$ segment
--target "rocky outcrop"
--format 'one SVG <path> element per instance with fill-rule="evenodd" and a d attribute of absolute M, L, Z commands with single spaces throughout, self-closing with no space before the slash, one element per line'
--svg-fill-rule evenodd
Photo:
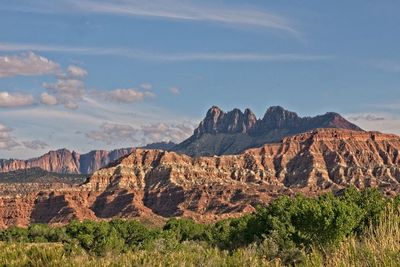
<path fill-rule="evenodd" d="M 74 151 L 72 152 L 66 149 L 62 149 L 55 151 L 51 151 L 40 157 L 26 160 L 10 159 L 8 160 L 0 159 L 0 173 L 2 173 L 33 168 L 40 168 L 43 170 L 54 173 L 73 174 L 90 174 L 99 169 L 106 166 L 117 159 L 132 152 L 134 148 L 125 148 L 123 149 L 118 149 L 110 151 L 100 150 L 95 150 L 85 154 L 80 154 Z"/>
<path fill-rule="evenodd" d="M 204 119 L 194 131 L 193 135 L 172 149 L 174 151 L 187 154 L 191 156 L 217 155 L 236 154 L 242 152 L 246 149 L 261 146 L 266 143 L 270 143 L 279 142 L 282 138 L 314 129 L 321 128 L 338 128 L 358 131 L 362 131 L 362 129 L 346 120 L 338 114 L 332 112 L 314 117 L 300 117 L 295 113 L 284 109 L 278 106 L 269 107 L 262 119 L 257 119 L 252 110 L 246 109 L 243 114 L 238 108 L 226 113 L 214 105 L 207 113 Z"/>
<path fill-rule="evenodd" d="M 132 218 L 145 218 L 150 221 L 175 216 L 191 217 L 199 221 L 208 222 L 253 211 L 256 205 L 263 205 L 280 195 L 292 195 L 300 192 L 310 196 L 329 191 L 339 191 L 351 185 L 361 188 L 368 187 L 377 187 L 387 194 L 400 194 L 400 137 L 395 135 L 337 129 L 318 129 L 309 132 L 285 138 L 281 142 L 247 150 L 243 154 L 193 158 L 189 156 L 172 152 L 138 149 L 107 167 L 97 171 L 82 185 L 28 192 L 24 196 L 13 192 L 0 196 L 0 225 L 6 226 L 14 224 L 26 225 L 30 222 L 57 223 L 65 223 L 72 218 L 83 219 L 105 219 L 113 217 Z"/>
<path fill-rule="evenodd" d="M 139 148 L 146 149 L 151 149 L 166 150 L 170 150 L 177 145 L 176 144 L 176 143 L 170 141 L 168 142 L 163 141 L 159 142 L 151 143 L 141 147 Z"/>
<path fill-rule="evenodd" d="M 257 119 L 250 109 L 246 109 L 244 113 L 238 109 L 233 109 L 232 111 L 225 113 L 219 107 L 213 106 L 207 113 L 205 118 L 195 130 L 193 136 L 198 137 L 205 133 L 211 134 L 224 133 L 236 134 L 234 133 L 246 133 L 257 123 Z"/>

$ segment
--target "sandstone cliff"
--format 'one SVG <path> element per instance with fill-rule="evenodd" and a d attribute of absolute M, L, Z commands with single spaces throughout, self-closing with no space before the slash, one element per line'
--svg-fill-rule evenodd
<path fill-rule="evenodd" d="M 0 173 L 35 168 L 40 168 L 46 171 L 55 173 L 74 174 L 90 174 L 99 169 L 106 166 L 117 159 L 132 152 L 134 148 L 126 148 L 124 149 L 118 149 L 110 151 L 100 150 L 95 150 L 85 154 L 80 154 L 74 151 L 72 152 L 66 149 L 60 149 L 56 151 L 51 151 L 37 158 L 25 160 L 11 159 L 6 160 L 4 159 L 0 159 Z"/>
<path fill-rule="evenodd" d="M 148 220 L 159 220 L 164 217 L 183 216 L 207 222 L 222 218 L 236 216 L 252 211 L 256 205 L 266 203 L 280 195 L 291 195 L 301 192 L 308 195 L 313 195 L 328 191 L 337 191 L 354 184 L 358 188 L 377 187 L 388 194 L 396 194 L 400 192 L 400 137 L 395 135 L 336 129 L 319 129 L 313 131 L 285 138 L 280 143 L 267 144 L 260 148 L 251 149 L 239 155 L 204 157 L 192 158 L 186 155 L 166 151 L 138 149 L 109 166 L 95 172 L 82 186 L 67 186 L 30 191 L 25 194 L 14 192 L 3 193 L 0 197 L 0 225 L 7 226 L 15 224 L 26 225 L 32 222 L 55 223 L 65 223 L 73 218 L 82 219 L 102 219 L 114 217 L 133 218 L 144 218 Z"/>

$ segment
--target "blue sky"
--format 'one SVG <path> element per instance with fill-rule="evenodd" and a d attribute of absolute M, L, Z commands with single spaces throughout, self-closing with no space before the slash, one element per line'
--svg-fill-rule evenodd
<path fill-rule="evenodd" d="M 179 141 L 188 136 L 210 106 L 217 105 L 225 110 L 250 107 L 260 118 L 268 106 L 279 105 L 303 115 L 314 115 L 333 110 L 366 129 L 400 134 L 400 21 L 398 1 L 173 1 L 136 1 L 132 0 L 118 1 L 65 0 L 53 1 L 0 1 L 0 158 L 26 158 L 39 155 L 49 150 L 64 147 L 81 152 L 99 148 L 107 149 L 138 145 L 161 140 Z"/>

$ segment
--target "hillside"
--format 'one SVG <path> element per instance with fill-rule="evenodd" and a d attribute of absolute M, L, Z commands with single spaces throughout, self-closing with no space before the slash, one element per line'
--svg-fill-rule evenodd
<path fill-rule="evenodd" d="M 96 219 L 116 217 L 158 220 L 163 217 L 180 216 L 193 218 L 199 221 L 208 222 L 227 217 L 232 217 L 253 211 L 256 205 L 262 205 L 281 195 L 291 195 L 301 192 L 308 195 L 317 195 L 327 191 L 335 192 L 354 184 L 357 188 L 376 187 L 387 194 L 399 193 L 400 169 L 400 140 L 399 136 L 372 132 L 353 131 L 338 129 L 320 129 L 286 138 L 279 143 L 266 145 L 260 148 L 251 149 L 239 155 L 218 156 L 193 158 L 173 152 L 137 149 L 108 167 L 95 172 L 84 185 L 64 189 L 54 190 L 50 189 L 17 197 L 13 195 L 0 197 L 0 225 L 26 225 L 31 222 L 64 223 L 74 218 L 81 219 Z"/>

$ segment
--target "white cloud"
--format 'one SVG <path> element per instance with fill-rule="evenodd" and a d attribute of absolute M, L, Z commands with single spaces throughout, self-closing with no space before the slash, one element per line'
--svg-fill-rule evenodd
<path fill-rule="evenodd" d="M 326 61 L 333 57 L 329 55 L 288 53 L 278 53 L 274 54 L 258 52 L 250 53 L 235 52 L 229 53 L 224 52 L 206 53 L 197 52 L 185 53 L 162 53 L 150 52 L 125 48 L 82 47 L 76 47 L 54 46 L 31 44 L 5 43 L 0 43 L 0 51 L 24 51 L 28 50 L 41 51 L 57 52 L 90 55 L 115 56 L 126 57 L 135 59 L 157 61 L 185 62 L 188 61 L 210 61 L 233 62 L 303 62 Z"/>
<path fill-rule="evenodd" d="M 94 130 L 86 133 L 86 137 L 93 140 L 103 142 L 107 144 L 111 144 L 122 141 L 137 142 L 136 135 L 138 130 L 129 125 L 124 124 L 108 123 L 103 123 L 98 130 Z"/>
<path fill-rule="evenodd" d="M 85 84 L 83 80 L 87 74 L 86 70 L 76 66 L 68 66 L 67 73 L 62 73 L 57 76 L 57 81 L 54 83 L 44 83 L 43 87 L 47 89 L 49 93 L 41 96 L 41 103 L 48 105 L 62 104 L 65 108 L 72 109 L 77 109 L 78 107 L 77 102 L 82 99 L 85 93 Z"/>
<path fill-rule="evenodd" d="M 23 141 L 22 143 L 25 147 L 33 150 L 37 150 L 47 148 L 49 145 L 46 143 L 40 140 L 34 140 L 30 141 Z"/>
<path fill-rule="evenodd" d="M 151 92 L 147 91 L 143 92 L 138 90 L 134 88 L 128 88 L 126 89 L 115 89 L 110 91 L 104 92 L 95 92 L 95 95 L 98 95 L 102 97 L 106 100 L 111 101 L 122 103 L 127 103 L 143 101 L 146 97 L 155 97 L 155 94 Z"/>
<path fill-rule="evenodd" d="M 83 78 L 87 76 L 87 74 L 88 74 L 86 70 L 77 66 L 71 65 L 67 68 L 67 73 L 69 77 L 79 78 Z"/>
<path fill-rule="evenodd" d="M 293 24 L 290 19 L 267 10 L 256 7 L 251 7 L 247 5 L 235 5 L 234 3 L 222 4 L 218 0 L 208 4 L 203 1 L 156 0 L 149 1 L 141 0 L 117 0 L 113 1 L 89 0 L 65 0 L 55 5 L 46 1 L 34 1 L 36 3 L 27 8 L 32 12 L 69 12 L 74 13 L 78 12 L 85 13 L 98 13 L 151 18 L 158 19 L 164 19 L 176 21 L 189 21 L 211 23 L 243 28 L 244 27 L 273 29 L 291 34 L 297 36 L 300 34 Z M 27 10 L 26 5 L 19 8 Z"/>
<path fill-rule="evenodd" d="M 151 90 L 152 88 L 152 84 L 147 83 L 143 83 L 139 86 L 143 89 L 146 90 Z"/>
<path fill-rule="evenodd" d="M 28 106 L 33 104 L 33 96 L 29 94 L 14 93 L 4 92 L 0 92 L 0 107 L 13 107 L 24 106 Z"/>
<path fill-rule="evenodd" d="M 381 131 L 387 133 L 391 133 L 400 134 L 400 118 L 397 113 L 383 112 L 378 112 L 374 113 L 361 113 L 349 114 L 346 116 L 349 120 L 357 123 L 357 125 L 366 130 L 371 131 Z"/>
<path fill-rule="evenodd" d="M 41 75 L 55 73 L 59 70 L 59 65 L 56 63 L 44 57 L 35 54 L 31 52 L 15 56 L 4 56 L 0 57 L 0 78 L 9 77 L 20 75 L 26 75 L 24 76 L 35 75 Z"/>
<path fill-rule="evenodd" d="M 171 93 L 175 95 L 179 94 L 180 93 L 180 89 L 177 87 L 172 87 L 169 89 L 170 93 Z"/>
<path fill-rule="evenodd" d="M 19 144 L 19 143 L 15 141 L 15 138 L 11 135 L 12 129 L 11 129 L 0 123 L 0 151 L 1 149 L 6 150 L 10 150 L 20 145 Z"/>
<path fill-rule="evenodd" d="M 42 104 L 49 105 L 56 105 L 58 102 L 56 97 L 47 93 L 48 92 L 45 92 L 41 94 L 40 101 Z"/>
<path fill-rule="evenodd" d="M 140 130 L 143 136 L 142 141 L 144 143 L 150 143 L 162 141 L 171 141 L 177 143 L 182 141 L 190 136 L 193 132 L 193 128 L 187 125 L 183 124 L 175 124 L 157 123 L 153 123 L 155 124 L 143 125 L 141 126 Z"/>
<path fill-rule="evenodd" d="M 117 144 L 123 141 L 131 142 L 131 145 L 145 144 L 162 141 L 166 141 L 179 142 L 190 136 L 193 132 L 193 128 L 184 124 L 177 124 L 157 123 L 142 125 L 137 128 L 127 124 L 103 123 L 98 130 L 93 130 L 86 133 L 85 136 L 90 139 L 108 144 Z"/>

